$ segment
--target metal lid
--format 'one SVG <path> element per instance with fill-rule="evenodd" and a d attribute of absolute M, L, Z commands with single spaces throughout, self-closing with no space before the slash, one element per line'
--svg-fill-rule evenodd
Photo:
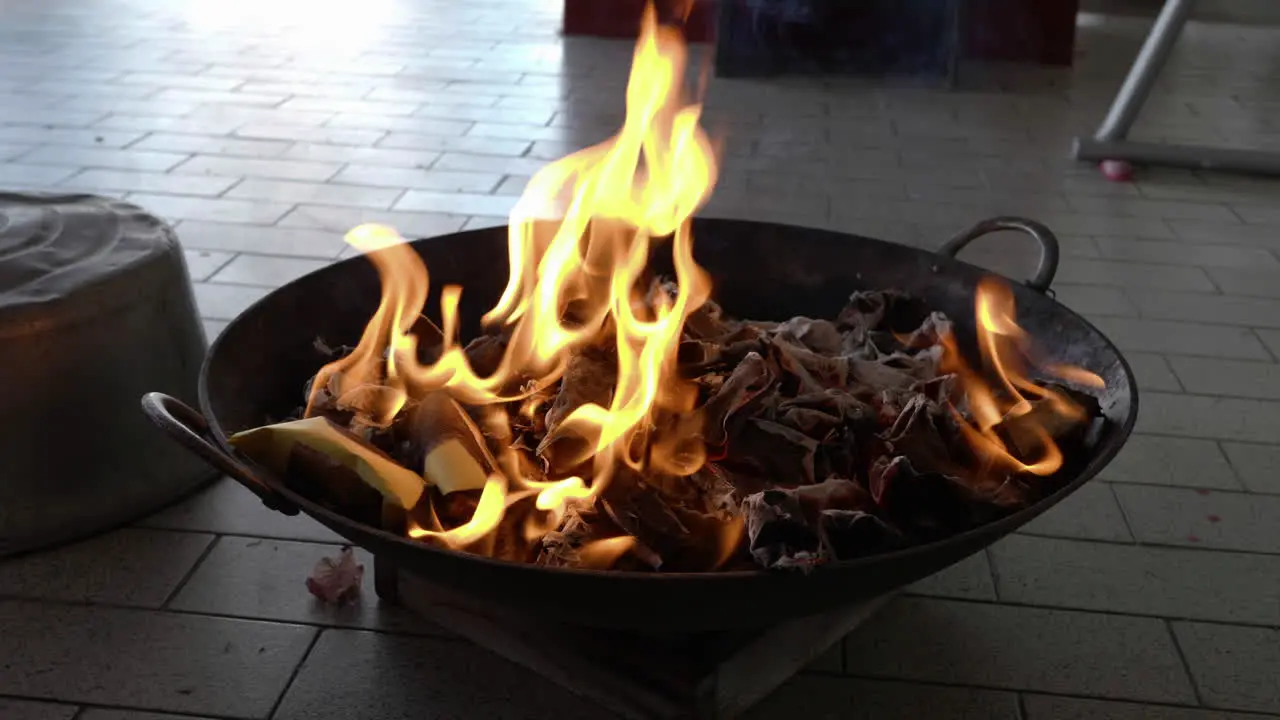
<path fill-rule="evenodd" d="M 0 193 L 0 312 L 36 305 L 46 305 L 96 287 L 105 290 L 110 281 L 129 275 L 129 270 L 162 256 L 175 253 L 177 249 L 172 229 L 163 221 L 124 201 L 84 194 Z"/>

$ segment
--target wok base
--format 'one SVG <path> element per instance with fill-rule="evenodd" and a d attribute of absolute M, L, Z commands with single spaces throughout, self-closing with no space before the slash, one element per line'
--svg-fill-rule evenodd
<path fill-rule="evenodd" d="M 375 587 L 381 600 L 402 606 L 539 675 L 630 720 L 726 720 L 739 716 L 829 649 L 881 607 L 891 595 L 819 615 L 792 620 L 762 631 L 682 634 L 659 634 L 602 630 L 482 611 L 473 602 L 380 559 L 375 559 Z"/>

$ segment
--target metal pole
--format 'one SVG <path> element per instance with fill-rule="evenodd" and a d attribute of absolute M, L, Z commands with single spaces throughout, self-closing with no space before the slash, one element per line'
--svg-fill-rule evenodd
<path fill-rule="evenodd" d="M 1166 0 L 1106 118 L 1095 135 L 1097 141 L 1108 141 L 1124 139 L 1136 120 L 1195 5 L 1195 0 Z"/>

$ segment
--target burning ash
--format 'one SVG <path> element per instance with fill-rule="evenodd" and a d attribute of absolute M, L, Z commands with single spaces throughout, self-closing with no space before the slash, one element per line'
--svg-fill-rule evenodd
<path fill-rule="evenodd" d="M 1033 378 L 1034 372 L 1056 376 L 1077 387 L 1099 387 L 1102 380 L 1078 368 L 1030 368 L 1028 339 L 1016 323 L 1012 293 L 994 280 L 979 287 L 975 309 L 983 367 L 965 364 L 948 319 L 899 292 L 858 292 L 834 318 L 762 322 L 732 318 L 711 300 L 710 275 L 694 261 L 690 219 L 715 186 L 716 166 L 707 137 L 698 124 L 700 107 L 681 98 L 687 52 L 677 30 L 658 26 L 650 7 L 635 53 L 624 126 L 615 138 L 550 164 L 531 180 L 509 223 L 509 280 L 501 297 L 484 318 L 486 333 L 465 343 L 459 332 L 460 286 L 442 287 L 437 325 L 425 318 L 430 276 L 421 258 L 391 228 L 364 224 L 346 236 L 378 268 L 383 288 L 380 304 L 356 346 L 340 352 L 312 378 L 302 419 L 242 433 L 232 439 L 239 449 L 285 476 L 302 491 L 363 522 L 384 523 L 388 508 L 403 516 L 409 536 L 456 550 L 554 566 L 701 572 L 746 564 L 804 568 L 944 537 L 1023 506 L 1054 488 L 1045 482 L 1064 462 L 1063 446 L 1079 446 L 1101 416 L 1096 401 L 1078 389 Z M 653 278 L 648 267 L 653 252 L 670 252 L 674 277 Z"/>

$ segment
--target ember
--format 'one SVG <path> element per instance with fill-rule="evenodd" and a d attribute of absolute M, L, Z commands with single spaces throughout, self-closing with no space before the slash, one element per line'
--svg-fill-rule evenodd
<path fill-rule="evenodd" d="M 1013 294 L 994 278 L 978 286 L 975 310 L 980 367 L 965 363 L 949 319 L 914 298 L 892 290 L 858 292 L 826 318 L 797 317 L 781 322 L 734 319 L 711 300 L 711 277 L 694 261 L 689 219 L 710 194 L 717 173 L 709 141 L 698 125 L 699 107 L 680 101 L 686 51 L 677 31 L 658 26 L 650 7 L 636 51 L 623 129 L 615 138 L 551 164 L 534 176 L 509 222 L 509 284 L 485 320 L 488 331 L 464 344 L 459 334 L 459 286 L 443 287 L 438 326 L 422 316 L 430 285 L 424 261 L 389 227 L 361 225 L 346 237 L 377 267 L 383 282 L 382 301 L 356 346 L 336 351 L 310 382 L 300 419 L 235 435 L 236 448 L 286 477 L 290 486 L 348 516 L 378 525 L 384 505 L 402 510 L 410 537 L 465 552 L 556 567 L 692 572 L 757 566 L 804 569 L 948 537 L 1026 506 L 1058 488 L 1052 478 L 1068 457 L 1087 446 L 1103 422 L 1098 401 L 1082 390 L 1101 388 L 1102 379 L 1080 368 L 1033 362 L 1029 340 L 1016 323 Z M 653 278 L 647 267 L 656 248 L 672 252 L 674 278 Z"/>

